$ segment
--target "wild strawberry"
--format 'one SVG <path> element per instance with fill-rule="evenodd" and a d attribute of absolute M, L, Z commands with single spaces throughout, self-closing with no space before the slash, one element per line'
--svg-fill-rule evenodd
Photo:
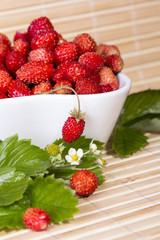
<path fill-rule="evenodd" d="M 87 71 L 85 67 L 78 62 L 76 61 L 72 61 L 74 62 L 69 62 L 65 70 L 65 75 L 67 79 L 74 83 L 82 78 L 86 77 L 87 75 Z"/>
<path fill-rule="evenodd" d="M 0 99 L 8 98 L 6 94 L 0 92 Z"/>
<path fill-rule="evenodd" d="M 16 81 L 17 80 L 14 80 L 10 83 L 8 91 L 8 95 L 10 98 L 14 97 L 18 97 L 27 96 L 31 95 L 31 91 L 24 83 Z"/>
<path fill-rule="evenodd" d="M 17 76 L 22 82 L 27 83 L 32 83 L 37 84 L 43 81 L 46 81 L 52 78 L 54 70 L 53 65 L 49 63 L 39 62 L 28 62 L 25 64 L 16 72 Z"/>
<path fill-rule="evenodd" d="M 8 72 L 7 68 L 2 64 L 0 64 L 0 70 L 2 70 Z"/>
<path fill-rule="evenodd" d="M 96 52 L 101 55 L 103 55 L 103 54 L 106 44 L 98 44 L 97 47 Z"/>
<path fill-rule="evenodd" d="M 119 55 L 120 55 L 120 52 L 117 46 L 115 45 L 100 44 L 99 44 L 97 48 L 97 53 L 102 54 L 105 56 L 109 56 L 114 54 Z"/>
<path fill-rule="evenodd" d="M 94 52 L 88 52 L 86 53 L 81 55 L 79 58 L 78 62 L 80 63 L 90 70 L 99 71 L 104 65 L 104 60 L 102 56 Z"/>
<path fill-rule="evenodd" d="M 36 49 L 40 48 L 45 47 L 51 50 L 52 50 L 57 46 L 58 40 L 58 33 L 56 31 L 52 30 L 46 30 L 45 32 L 41 32 L 33 37 L 31 41 L 31 48 L 35 50 Z"/>
<path fill-rule="evenodd" d="M 54 86 L 53 89 L 55 89 L 66 86 L 72 88 L 72 83 L 70 81 L 66 80 L 60 80 L 62 81 L 58 81 Z M 64 88 L 60 89 L 54 92 L 57 94 L 72 94 L 72 90 L 67 88 Z"/>
<path fill-rule="evenodd" d="M 113 91 L 113 88 L 109 85 L 111 84 L 99 84 L 99 92 L 102 93 Z"/>
<path fill-rule="evenodd" d="M 70 184 L 71 188 L 75 190 L 77 195 L 84 196 L 82 197 L 87 197 L 91 195 L 95 190 L 98 186 L 98 178 L 94 172 L 93 174 L 90 170 L 84 169 L 80 170 L 79 170 L 73 174 L 70 180 Z"/>
<path fill-rule="evenodd" d="M 63 140 L 68 143 L 70 143 L 78 139 L 82 134 L 84 129 L 85 123 L 86 122 L 82 119 L 76 118 L 73 116 L 72 117 L 68 117 L 68 118 L 64 124 L 63 129 L 62 127 L 62 132 Z"/>
<path fill-rule="evenodd" d="M 111 69 L 114 73 L 118 73 L 122 71 L 124 64 L 122 59 L 120 55 L 109 55 L 111 56 L 107 56 L 106 61 L 106 65 L 111 68 Z"/>
<path fill-rule="evenodd" d="M 92 82 L 89 78 L 83 78 L 78 81 L 76 83 L 75 87 L 77 94 L 94 94 L 99 93 L 99 90 L 97 85 Z"/>
<path fill-rule="evenodd" d="M 9 49 L 11 49 L 11 43 L 7 36 L 5 34 L 1 33 L 0 34 L 0 44 L 4 44 L 4 45 L 8 46 Z"/>
<path fill-rule="evenodd" d="M 38 48 L 38 49 L 30 51 L 29 56 L 29 61 L 32 62 L 37 62 L 41 61 L 47 63 L 52 63 L 53 61 L 53 53 L 50 49 L 46 48 Z"/>
<path fill-rule="evenodd" d="M 64 37 L 60 34 L 58 34 L 58 40 L 59 38 L 58 43 L 58 45 L 62 45 L 60 44 L 67 42 L 67 40 L 63 38 Z"/>
<path fill-rule="evenodd" d="M 89 76 L 88 76 L 91 82 L 92 82 L 96 85 L 98 85 L 100 82 L 100 77 L 99 72 L 95 71 L 90 71 Z"/>
<path fill-rule="evenodd" d="M 117 78 L 109 67 L 104 66 L 100 71 L 99 73 L 100 75 L 100 84 L 105 84 L 103 85 L 109 84 L 113 89 L 114 90 L 118 89 L 119 85 L 119 82 Z"/>
<path fill-rule="evenodd" d="M 0 64 L 4 64 L 5 63 L 5 59 L 7 55 L 10 50 L 10 48 L 8 48 L 8 46 L 4 44 L 0 44 Z"/>
<path fill-rule="evenodd" d="M 23 216 L 23 223 L 29 228 L 35 231 L 41 231 L 46 230 L 50 222 L 50 218 L 49 214 L 42 209 L 38 208 L 30 208 L 28 209 L 27 209 Z"/>
<path fill-rule="evenodd" d="M 54 53 L 54 61 L 56 65 L 58 65 L 64 62 L 69 61 L 74 61 L 78 59 L 78 50 L 77 45 L 73 42 L 66 42 L 59 45 L 55 48 L 55 49 L 53 53 Z"/>
<path fill-rule="evenodd" d="M 54 30 L 54 28 L 50 20 L 46 17 L 41 17 L 37 19 L 34 19 L 31 23 L 28 28 L 28 34 L 30 39 L 34 38 L 33 37 L 41 32 L 43 32 L 47 30 Z"/>
<path fill-rule="evenodd" d="M 9 74 L 8 72 L 1 70 L 0 71 L 0 91 L 1 93 L 5 93 L 5 95 L 8 91 L 9 86 L 13 79 L 12 78 Z"/>
<path fill-rule="evenodd" d="M 7 67 L 7 68 L 11 73 L 15 73 L 20 67 L 26 63 L 27 59 L 25 55 L 23 53 L 16 51 L 12 50 L 14 51 L 9 52 L 6 57 L 5 63 Z"/>
<path fill-rule="evenodd" d="M 19 39 L 22 39 L 28 42 L 29 42 L 29 38 L 28 33 L 29 32 L 17 31 L 14 36 L 13 40 L 14 42 Z"/>
<path fill-rule="evenodd" d="M 55 70 L 54 74 L 53 75 L 52 81 L 55 82 L 62 81 L 60 80 L 65 80 L 66 79 L 65 74 L 65 70 L 68 64 L 68 62 L 64 62 L 60 64 L 60 66 L 59 64 Z"/>
<path fill-rule="evenodd" d="M 50 82 L 48 81 L 43 81 L 45 82 L 41 82 L 33 87 L 32 90 L 32 94 L 35 95 L 39 95 L 37 94 L 47 92 L 51 90 L 52 90 L 52 86 Z"/>
<path fill-rule="evenodd" d="M 96 50 L 97 45 L 94 39 L 87 33 L 84 33 L 77 35 L 74 40 L 74 41 L 77 45 L 78 46 L 79 54 L 81 55 L 87 52 L 95 52 Z"/>
<path fill-rule="evenodd" d="M 14 49 L 14 51 L 18 51 L 22 53 L 27 56 L 27 55 L 29 52 L 30 48 L 29 43 L 25 40 L 21 38 L 19 39 L 17 39 L 14 43 L 13 51 Z"/>

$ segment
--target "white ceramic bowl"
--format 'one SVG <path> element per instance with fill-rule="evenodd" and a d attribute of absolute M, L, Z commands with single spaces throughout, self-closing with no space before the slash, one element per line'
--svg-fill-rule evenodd
<path fill-rule="evenodd" d="M 51 143 L 55 140 L 62 137 L 62 126 L 69 116 L 69 111 L 77 107 L 77 99 L 75 95 L 68 95 L 49 94 L 45 95 L 39 95 L 22 97 L 3 99 L 0 100 L 0 139 L 3 140 L 8 137 L 17 133 L 20 139 L 24 138 L 31 139 L 32 144 L 34 144 L 44 148 L 46 145 Z M 118 90 L 102 94 L 80 95 L 81 112 L 86 112 L 86 123 L 83 135 L 106 143 L 108 140 L 112 132 L 131 86 L 131 80 L 124 74 L 119 72 L 118 77 L 120 85 Z"/>

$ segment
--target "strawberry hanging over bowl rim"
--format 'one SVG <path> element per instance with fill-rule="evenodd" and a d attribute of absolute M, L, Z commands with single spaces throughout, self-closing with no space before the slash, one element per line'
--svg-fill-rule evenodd
<path fill-rule="evenodd" d="M 0 99 L 0 103 L 1 115 L 0 124 L 1 140 L 5 139 L 5 138 L 18 133 L 20 138 L 27 138 L 32 140 L 32 143 L 41 147 L 46 147 L 47 144 L 51 144 L 57 139 L 62 138 L 62 127 L 68 116 L 69 111 L 72 109 L 77 108 L 77 97 L 73 94 L 66 95 L 62 94 L 41 94 L 35 95 L 21 97 Z M 108 140 L 112 132 L 131 87 L 131 81 L 124 73 L 119 73 L 117 76 L 119 80 L 119 89 L 106 93 L 94 94 L 78 95 L 81 103 L 81 111 L 86 113 L 85 128 L 83 134 L 87 137 L 95 139 L 107 143 Z"/>

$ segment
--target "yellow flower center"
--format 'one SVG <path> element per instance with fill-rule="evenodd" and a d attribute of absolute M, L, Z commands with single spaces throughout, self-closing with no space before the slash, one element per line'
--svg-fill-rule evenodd
<path fill-rule="evenodd" d="M 77 155 L 73 155 L 72 157 L 72 161 L 77 161 L 78 160 L 78 156 Z"/>
<path fill-rule="evenodd" d="M 102 164 L 105 165 L 106 163 L 104 159 L 101 159 Z"/>

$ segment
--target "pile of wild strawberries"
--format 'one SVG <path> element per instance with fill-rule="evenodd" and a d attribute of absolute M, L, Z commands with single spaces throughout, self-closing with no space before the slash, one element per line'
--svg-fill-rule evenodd
<path fill-rule="evenodd" d="M 122 70 L 123 66 L 123 61 L 120 55 L 120 52 L 116 45 L 97 44 L 93 38 L 87 33 L 78 34 L 72 41 L 65 40 L 62 35 L 55 30 L 50 20 L 46 17 L 41 17 L 31 22 L 26 32 L 17 31 L 14 36 L 13 47 L 11 42 L 5 34 L 0 33 L 0 98 L 7 98 L 34 95 L 56 89 L 62 86 L 67 86 L 73 88 L 79 94 L 93 94 L 107 92 L 115 90 L 119 87 L 119 83 L 116 74 Z M 71 94 L 73 93 L 71 89 L 62 88 L 54 92 L 57 94 Z"/>

